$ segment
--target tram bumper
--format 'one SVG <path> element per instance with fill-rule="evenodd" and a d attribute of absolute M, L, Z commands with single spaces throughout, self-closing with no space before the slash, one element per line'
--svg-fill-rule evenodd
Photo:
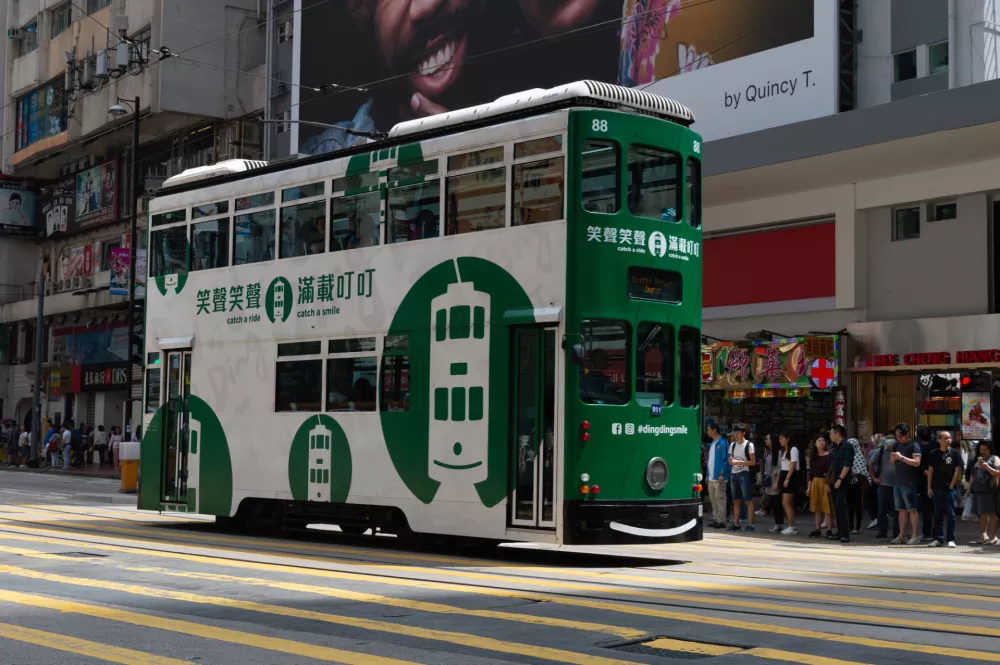
<path fill-rule="evenodd" d="M 674 501 L 638 502 L 569 501 L 564 505 L 565 544 L 649 544 L 700 541 L 703 537 L 702 504 L 698 498 Z"/>

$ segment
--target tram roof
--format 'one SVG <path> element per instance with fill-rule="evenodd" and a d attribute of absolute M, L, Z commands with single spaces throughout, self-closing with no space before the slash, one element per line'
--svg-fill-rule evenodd
<path fill-rule="evenodd" d="M 215 185 L 368 152 L 372 150 L 472 129 L 567 108 L 582 107 L 626 110 L 663 119 L 688 127 L 695 122 L 694 113 L 685 106 L 669 98 L 628 87 L 587 80 L 583 80 L 549 89 L 533 89 L 504 96 L 488 103 L 400 123 L 393 127 L 384 139 L 360 143 L 344 150 L 272 163 L 239 159 L 220 162 L 211 166 L 188 169 L 166 181 L 159 196 L 167 195 L 211 185 Z"/>

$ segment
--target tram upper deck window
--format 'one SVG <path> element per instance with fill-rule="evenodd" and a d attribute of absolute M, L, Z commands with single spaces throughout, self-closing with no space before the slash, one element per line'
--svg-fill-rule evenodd
<path fill-rule="evenodd" d="M 615 405 L 624 405 L 630 401 L 629 360 L 629 340 L 630 330 L 627 322 L 610 320 L 584 320 L 581 326 L 581 331 L 584 337 L 584 356 L 580 368 L 580 397 L 583 402 L 590 404 Z"/>
<path fill-rule="evenodd" d="M 563 219 L 564 180 L 563 182 L 564 160 L 561 155 L 554 154 L 562 151 L 562 136 L 552 136 L 514 144 L 515 163 L 513 167 L 513 178 L 511 190 L 512 204 L 511 226 L 516 226 Z M 523 161 L 531 157 L 533 161 Z"/>
<path fill-rule="evenodd" d="M 189 245 L 187 236 L 188 230 L 186 226 L 182 225 L 165 229 L 153 231 L 151 236 L 149 273 L 151 277 L 182 273 L 188 270 Z"/>
<path fill-rule="evenodd" d="M 275 256 L 276 222 L 274 209 L 268 209 L 235 217 L 234 256 L 234 265 L 240 265 L 273 260 Z"/>
<path fill-rule="evenodd" d="M 389 221 L 387 242 L 394 243 L 437 237 L 440 235 L 440 183 L 437 160 L 429 160 L 418 164 L 397 167 L 389 170 L 388 213 Z"/>
<path fill-rule="evenodd" d="M 379 245 L 382 225 L 379 220 L 380 206 L 380 196 L 378 191 L 359 195 L 338 197 L 331 201 L 331 217 L 329 247 L 330 251 L 338 251 L 360 247 L 369 247 Z"/>
<path fill-rule="evenodd" d="M 701 167 L 700 162 L 693 158 L 688 158 L 686 172 L 686 183 L 685 214 L 688 224 L 693 228 L 700 228 L 701 224 Z"/>
<path fill-rule="evenodd" d="M 617 144 L 609 140 L 587 139 L 582 142 L 581 155 L 581 174 L 582 178 L 581 195 L 584 209 L 590 212 L 608 214 L 617 212 L 619 208 L 619 174 L 620 152 Z"/>
<path fill-rule="evenodd" d="M 669 222 L 678 222 L 678 156 L 665 150 L 639 145 L 634 145 L 629 148 L 628 163 L 628 210 L 634 216 Z"/>

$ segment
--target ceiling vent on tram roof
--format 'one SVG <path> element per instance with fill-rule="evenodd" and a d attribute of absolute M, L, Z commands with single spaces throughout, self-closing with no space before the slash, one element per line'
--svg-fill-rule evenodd
<path fill-rule="evenodd" d="M 269 162 L 257 160 L 233 159 L 216 163 L 212 165 L 190 168 L 177 175 L 168 178 L 163 184 L 163 189 L 207 179 L 246 172 L 267 166 Z"/>
<path fill-rule="evenodd" d="M 388 136 L 392 138 L 467 123 L 535 108 L 576 105 L 616 109 L 625 108 L 662 118 L 687 126 L 695 122 L 694 115 L 690 109 L 671 99 L 636 89 L 594 81 L 584 80 L 550 89 L 534 89 L 503 96 L 489 103 L 427 117 L 399 123 L 391 129 Z"/>

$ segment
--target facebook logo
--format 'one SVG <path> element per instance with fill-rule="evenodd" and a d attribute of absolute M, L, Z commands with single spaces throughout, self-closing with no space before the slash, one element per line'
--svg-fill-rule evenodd
<path fill-rule="evenodd" d="M 613 423 L 612 426 L 612 434 L 614 435 L 618 435 L 622 434 L 622 424 L 620 423 Z"/>

